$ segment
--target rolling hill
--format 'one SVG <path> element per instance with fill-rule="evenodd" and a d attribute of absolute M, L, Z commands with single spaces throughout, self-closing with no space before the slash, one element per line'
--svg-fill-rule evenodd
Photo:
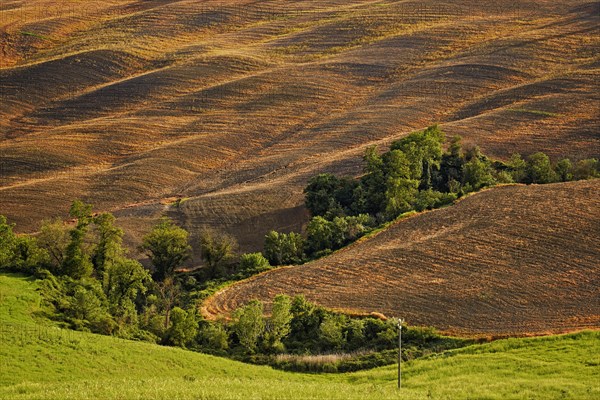
<path fill-rule="evenodd" d="M 98 2 L 31 0 L 13 0 L 0 4 L 0 210 L 24 232 L 34 232 L 43 218 L 65 215 L 71 200 L 81 198 L 117 215 L 133 250 L 155 219 L 166 213 L 194 233 L 204 226 L 213 226 L 236 235 L 243 251 L 258 250 L 267 230 L 299 230 L 307 218 L 301 191 L 309 177 L 323 171 L 356 176 L 361 171 L 361 155 L 367 145 L 385 145 L 410 132 L 438 122 L 449 135 L 460 134 L 492 156 L 506 158 L 513 152 L 545 151 L 552 156 L 599 157 L 599 46 L 598 2 L 580 0 L 557 2 L 543 0 L 491 1 L 422 1 L 368 0 L 270 1 L 114 0 Z M 185 200 L 177 208 L 170 205 L 177 198 Z"/>
<path fill-rule="evenodd" d="M 277 371 L 267 367 L 249 365 L 198 353 L 146 343 L 128 341 L 110 337 L 59 329 L 40 316 L 40 299 L 34 282 L 27 278 L 0 273 L 0 397 L 14 399 L 188 399 L 245 399 L 250 398 L 273 399 L 289 398 L 320 399 L 428 399 L 504 398 L 567 397 L 585 399 L 595 399 L 600 392 L 597 377 L 599 366 L 597 355 L 600 336 L 597 332 L 583 332 L 571 335 L 531 339 L 509 339 L 448 352 L 439 357 L 404 363 L 403 389 L 400 393 L 395 386 L 395 366 L 347 374 L 310 375 Z"/>
<path fill-rule="evenodd" d="M 600 327 L 599 273 L 600 257 L 600 179 L 561 184 L 524 186 L 520 185 L 498 187 L 468 197 L 449 207 L 401 219 L 379 233 L 363 239 L 327 257 L 300 266 L 279 268 L 259 275 L 226 288 L 209 299 L 203 311 L 209 317 L 225 314 L 254 298 L 268 302 L 277 294 L 303 294 L 310 300 L 327 307 L 355 313 L 382 312 L 389 316 L 403 317 L 412 325 L 434 326 L 446 333 L 477 336 L 546 334 Z"/>

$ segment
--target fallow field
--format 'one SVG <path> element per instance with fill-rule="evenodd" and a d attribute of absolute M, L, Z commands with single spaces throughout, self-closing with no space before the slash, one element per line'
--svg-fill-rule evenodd
<path fill-rule="evenodd" d="M 551 185 L 507 186 L 491 189 L 465 198 L 456 205 L 402 219 L 380 232 L 322 259 L 300 266 L 280 268 L 254 277 L 222 290 L 206 302 L 204 312 L 209 317 L 225 314 L 254 298 L 267 302 L 280 293 L 305 295 L 308 299 L 328 307 L 356 313 L 382 312 L 390 317 L 403 317 L 412 325 L 433 326 L 447 333 L 473 336 L 536 335 L 600 327 L 600 276 L 597 269 L 600 264 L 600 187 L 598 180 Z"/>
<path fill-rule="evenodd" d="M 133 248 L 155 220 L 166 213 L 195 234 L 202 226 L 213 226 L 236 235 L 243 251 L 258 250 L 267 230 L 299 230 L 307 218 L 301 191 L 309 177 L 323 171 L 351 175 L 360 173 L 360 157 L 367 145 L 384 145 L 412 131 L 438 122 L 449 135 L 460 134 L 492 156 L 506 158 L 513 152 L 544 151 L 554 157 L 598 157 L 599 3 L 585 0 L 559 2 L 542 0 L 492 1 L 406 1 L 388 0 L 252 1 L 132 0 L 84 1 L 15 0 L 0 3 L 0 210 L 24 232 L 34 232 L 43 218 L 65 215 L 71 200 L 81 198 L 96 205 L 97 210 L 113 211 L 128 233 L 127 242 Z M 184 199 L 179 208 L 169 205 L 177 198 Z"/>

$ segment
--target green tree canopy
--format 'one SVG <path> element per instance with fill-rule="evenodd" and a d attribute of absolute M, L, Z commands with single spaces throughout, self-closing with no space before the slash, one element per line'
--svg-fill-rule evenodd
<path fill-rule="evenodd" d="M 271 265 L 299 264 L 304 258 L 304 240 L 301 235 L 293 232 L 288 234 L 271 231 L 265 236 L 264 253 L 265 257 L 268 259 Z"/>
<path fill-rule="evenodd" d="M 240 344 L 250 353 L 256 352 L 260 337 L 263 335 L 265 327 L 265 322 L 263 318 L 263 305 L 260 301 L 254 300 L 247 305 L 236 310 L 234 314 L 234 321 L 233 328 L 238 337 Z"/>
<path fill-rule="evenodd" d="M 200 242 L 201 256 L 207 267 L 211 278 L 217 277 L 223 274 L 224 268 L 234 260 L 238 246 L 237 241 L 232 236 L 209 229 L 205 229 L 200 234 Z"/>
<path fill-rule="evenodd" d="M 557 178 L 556 174 L 552 167 L 549 157 L 540 151 L 529 156 L 527 162 L 525 183 L 534 183 L 543 184 L 556 182 Z"/>
<path fill-rule="evenodd" d="M 153 276 L 157 281 L 162 281 L 167 277 L 173 275 L 174 271 L 184 263 L 190 256 L 191 248 L 188 243 L 188 232 L 182 228 L 178 227 L 169 218 L 163 218 L 143 239 L 142 249 L 146 251 L 155 269 Z"/>

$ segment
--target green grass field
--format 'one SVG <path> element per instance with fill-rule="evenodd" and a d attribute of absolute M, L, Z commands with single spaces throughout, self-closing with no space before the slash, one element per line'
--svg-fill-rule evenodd
<path fill-rule="evenodd" d="M 0 399 L 255 399 L 319 398 L 336 399 L 377 399 L 390 398 L 413 399 L 515 399 L 550 398 L 591 399 L 600 398 L 600 333 L 588 331 L 569 335 L 527 339 L 507 339 L 488 344 L 472 346 L 433 357 L 404 364 L 404 387 L 400 392 L 396 388 L 396 366 L 355 373 L 330 375 L 311 375 L 278 371 L 178 349 L 59 329 L 43 318 L 35 282 L 25 277 L 0 274 Z"/>

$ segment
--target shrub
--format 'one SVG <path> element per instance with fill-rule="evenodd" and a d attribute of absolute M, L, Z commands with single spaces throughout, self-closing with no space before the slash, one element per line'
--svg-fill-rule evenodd
<path fill-rule="evenodd" d="M 171 313 L 171 325 L 167 331 L 166 342 L 177 346 L 184 347 L 193 340 L 197 333 L 197 329 L 198 325 L 196 319 L 195 310 L 186 311 L 178 307 L 174 307 Z"/>
<path fill-rule="evenodd" d="M 420 191 L 415 200 L 414 206 L 415 210 L 420 211 L 437 208 L 451 203 L 456 200 L 457 196 L 453 193 L 443 193 L 429 189 L 430 190 L 426 190 Z"/>
<path fill-rule="evenodd" d="M 254 353 L 257 349 L 257 345 L 260 337 L 263 335 L 265 327 L 265 323 L 263 319 L 263 304 L 257 300 L 253 300 L 249 304 L 242 308 L 238 308 L 234 314 L 234 319 L 235 321 L 233 325 L 234 332 L 236 333 L 240 343 L 247 352 Z"/>
<path fill-rule="evenodd" d="M 304 240 L 301 235 L 293 232 L 288 234 L 271 231 L 265 236 L 264 255 L 272 265 L 298 264 L 302 262 L 304 258 Z"/>
<path fill-rule="evenodd" d="M 268 260 L 264 257 L 262 253 L 249 253 L 247 254 L 243 254 L 240 259 L 239 269 L 242 276 L 247 277 L 269 270 L 271 267 Z"/>
<path fill-rule="evenodd" d="M 339 315 L 331 315 L 326 315 L 319 327 L 319 337 L 323 345 L 327 348 L 339 349 L 343 347 L 345 340 L 342 329 L 343 328 L 344 320 L 343 316 Z"/>
<path fill-rule="evenodd" d="M 557 181 L 557 176 L 552 167 L 549 157 L 545 154 L 541 152 L 531 154 L 528 158 L 526 173 L 525 183 L 532 183 L 543 184 L 555 182 Z"/>
<path fill-rule="evenodd" d="M 573 170 L 573 174 L 575 179 L 580 180 L 600 177 L 600 162 L 596 159 L 585 159 L 577 162 Z"/>

